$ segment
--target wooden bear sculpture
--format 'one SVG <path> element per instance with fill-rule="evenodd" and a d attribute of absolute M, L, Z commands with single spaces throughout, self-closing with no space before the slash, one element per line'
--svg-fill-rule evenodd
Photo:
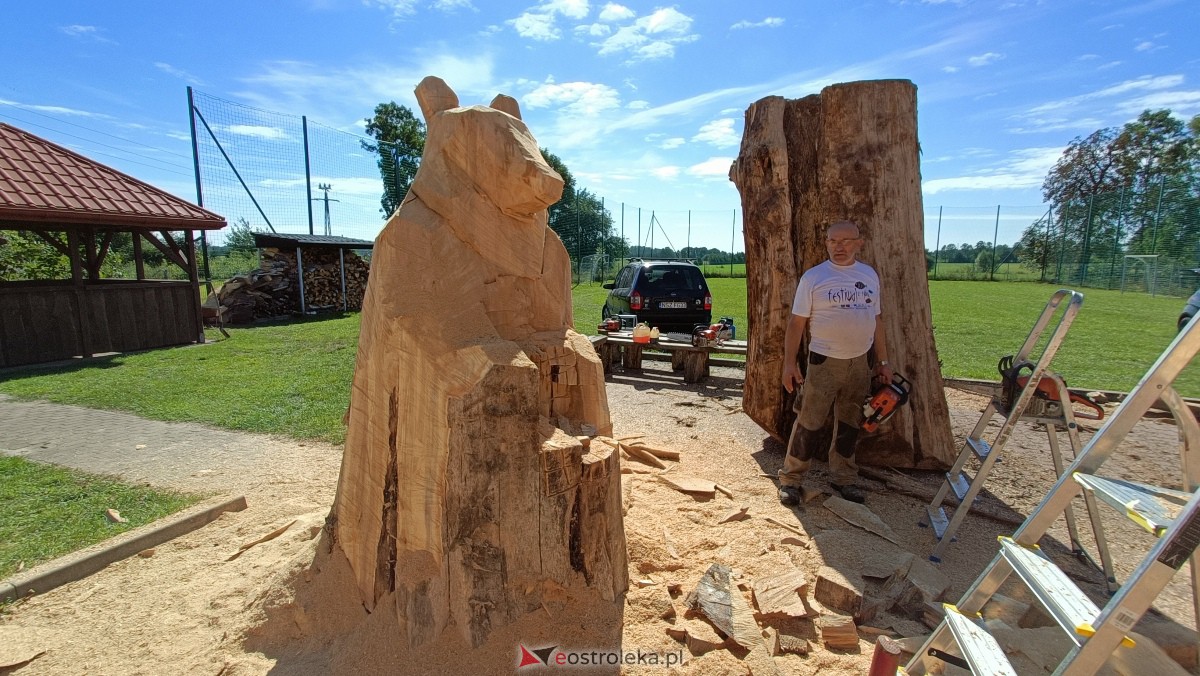
<path fill-rule="evenodd" d="M 513 98 L 499 96 L 488 106 L 460 107 L 455 93 L 440 78 L 426 77 L 415 90 L 427 127 L 425 150 L 411 189 L 376 241 L 363 311 L 343 462 L 328 529 L 334 543 L 346 556 L 367 610 L 394 612 L 408 646 L 416 647 L 456 630 L 472 647 L 481 645 L 491 632 L 565 594 L 618 605 L 628 583 L 617 455 L 602 443 L 585 448 L 578 435 L 612 433 L 601 365 L 588 339 L 573 330 L 569 255 L 548 224 L 547 207 L 561 197 L 562 179 L 545 161 Z"/>

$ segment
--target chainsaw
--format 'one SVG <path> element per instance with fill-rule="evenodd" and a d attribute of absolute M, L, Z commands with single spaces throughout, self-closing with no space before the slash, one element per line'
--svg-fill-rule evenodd
<path fill-rule="evenodd" d="M 736 331 L 733 318 L 729 317 L 722 317 L 718 322 L 707 326 L 698 324 L 692 331 L 692 346 L 697 347 L 720 346 L 727 340 L 733 340 Z"/>
<path fill-rule="evenodd" d="M 891 382 L 883 382 L 878 384 L 864 403 L 863 408 L 864 421 L 861 426 L 863 430 L 870 433 L 876 431 L 880 425 L 894 415 L 900 407 L 907 403 L 911 390 L 911 384 L 901 375 L 894 373 Z"/>
<path fill-rule="evenodd" d="M 999 361 L 998 368 L 1001 378 L 1001 405 L 1010 411 L 1028 382 L 1035 365 L 1027 360 L 1014 365 L 1014 355 L 1007 355 Z M 1062 414 L 1062 405 L 1055 377 L 1040 377 L 1034 393 L 1034 399 L 1025 415 L 1057 417 Z M 1070 404 L 1078 403 L 1092 410 L 1095 414 L 1076 413 L 1076 417 L 1092 420 L 1102 420 L 1104 415 L 1104 408 L 1086 396 L 1072 392 L 1068 392 Z"/>

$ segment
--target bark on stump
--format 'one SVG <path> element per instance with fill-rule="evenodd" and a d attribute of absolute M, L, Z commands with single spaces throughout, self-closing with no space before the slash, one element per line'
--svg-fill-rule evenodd
<path fill-rule="evenodd" d="M 747 109 L 741 150 L 729 176 L 741 192 L 746 250 L 749 335 L 743 410 L 777 440 L 786 441 L 794 419 L 792 398 L 781 387 L 784 334 L 796 285 L 802 272 L 826 259 L 824 227 L 845 218 L 857 222 L 867 239 L 860 258 L 875 268 L 881 279 L 890 360 L 894 368 L 914 385 L 908 404 L 874 434 L 861 436 L 857 456 L 860 463 L 898 467 L 942 468 L 950 465 L 956 456 L 933 334 L 924 253 L 915 88 L 910 81 L 886 80 L 832 85 L 818 94 L 792 101 L 774 95 L 757 101 Z M 808 340 L 801 347 L 801 364 L 807 364 Z"/>
<path fill-rule="evenodd" d="M 618 607 L 628 581 L 617 453 L 603 444 L 582 445 L 577 435 L 612 434 L 601 362 L 589 340 L 573 330 L 568 256 L 560 240 L 547 226 L 546 207 L 561 196 L 562 179 L 546 164 L 513 99 L 499 95 L 490 106 L 459 107 L 457 97 L 441 79 L 424 79 L 416 92 L 428 128 L 423 160 L 406 199 L 376 241 L 363 313 L 342 470 L 328 526 L 333 543 L 344 552 L 367 610 L 394 613 L 403 643 L 415 648 L 455 631 L 470 648 L 482 645 L 494 630 L 521 622 L 565 597 Z"/>

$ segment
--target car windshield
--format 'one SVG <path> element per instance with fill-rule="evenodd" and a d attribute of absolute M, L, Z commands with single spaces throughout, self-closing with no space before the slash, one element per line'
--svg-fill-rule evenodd
<path fill-rule="evenodd" d="M 644 278 L 649 291 L 663 293 L 687 290 L 703 290 L 704 286 L 702 274 L 696 268 L 680 266 L 655 266 L 644 269 Z"/>

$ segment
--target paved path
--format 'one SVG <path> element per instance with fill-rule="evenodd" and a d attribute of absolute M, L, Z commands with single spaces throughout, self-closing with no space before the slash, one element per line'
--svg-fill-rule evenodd
<path fill-rule="evenodd" d="M 262 460 L 285 447 L 305 447 L 304 443 L 261 435 L 234 432 L 192 423 L 170 423 L 148 420 L 130 414 L 42 402 L 23 402 L 0 394 L 0 454 L 20 456 L 31 460 L 67 466 L 94 473 L 116 475 L 130 481 L 194 490 L 232 489 L 282 469 Z M 304 450 L 316 452 L 315 444 Z M 337 450 L 328 446 L 325 455 Z"/>

